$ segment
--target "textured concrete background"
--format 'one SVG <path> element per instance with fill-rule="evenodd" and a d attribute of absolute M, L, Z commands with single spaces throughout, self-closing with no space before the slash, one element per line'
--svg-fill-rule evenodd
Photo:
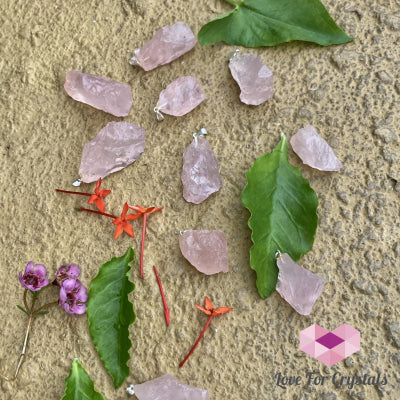
<path fill-rule="evenodd" d="M 71 317 L 58 307 L 34 322 L 27 358 L 16 383 L 1 382 L 1 399 L 61 399 L 73 357 L 77 356 L 106 399 L 125 399 L 127 383 L 139 383 L 169 372 L 184 383 L 209 389 L 211 400 L 274 399 L 393 399 L 400 394 L 399 258 L 400 254 L 399 232 L 400 152 L 398 139 L 400 83 L 399 79 L 400 1 L 324 0 L 325 6 L 341 27 L 356 38 L 352 43 L 326 48 L 298 42 L 248 51 L 260 55 L 275 75 L 275 94 L 269 102 L 256 108 L 239 103 L 239 89 L 227 70 L 228 55 L 234 48 L 221 44 L 196 48 L 171 64 L 147 73 L 127 64 L 134 48 L 149 40 L 156 29 L 182 19 L 196 32 L 208 21 L 231 7 L 221 1 L 69 0 L 0 1 L 0 105 L 1 207 L 0 218 L 2 257 L 0 324 L 0 371 L 11 374 L 14 369 L 25 331 L 26 318 L 15 306 L 22 303 L 22 292 L 17 276 L 29 260 L 45 264 L 52 274 L 62 263 L 78 263 L 83 269 L 82 283 L 88 285 L 102 263 L 125 252 L 130 244 L 137 248 L 141 241 L 125 236 L 113 241 L 114 226 L 102 217 L 76 213 L 73 208 L 84 203 L 81 197 L 55 194 L 55 187 L 67 189 L 77 176 L 82 149 L 114 117 L 70 99 L 62 89 L 67 70 L 78 69 L 130 84 L 135 102 L 127 120 L 147 129 L 146 151 L 135 164 L 104 179 L 104 187 L 113 189 L 107 200 L 107 211 L 119 214 L 123 203 L 164 206 L 165 211 L 149 217 L 145 261 L 145 280 L 140 280 L 136 260 L 131 278 L 137 285 L 133 300 L 138 320 L 132 328 L 131 374 L 126 384 L 116 391 L 91 342 L 86 317 Z M 266 300 L 259 299 L 255 285 L 255 274 L 249 267 L 250 232 L 247 227 L 248 213 L 240 204 L 240 193 L 245 184 L 245 172 L 259 155 L 272 151 L 282 130 L 289 138 L 305 124 L 313 124 L 334 149 L 345 166 L 340 173 L 321 173 L 304 166 L 290 149 L 290 159 L 310 181 L 319 198 L 319 222 L 314 247 L 299 263 L 329 280 L 310 317 L 300 316 L 276 293 Z M 180 177 L 183 151 L 201 126 L 209 131 L 208 139 L 219 160 L 224 185 L 221 191 L 197 207 L 183 201 Z M 223 229 L 229 241 L 230 273 L 207 277 L 197 272 L 180 254 L 178 243 L 179 229 Z M 361 331 L 361 351 L 330 368 L 299 351 L 299 332 L 315 322 L 329 330 L 346 323 Z M 196 110 L 181 118 L 168 117 L 158 124 L 152 111 L 163 87 L 182 75 L 195 75 L 201 82 L 208 98 Z M 331 376 L 336 370 L 346 376 L 386 374 L 387 386 L 335 387 L 330 381 L 323 386 L 303 385 L 282 390 L 275 385 L 274 376 L 279 371 L 284 374 L 305 376 L 308 370 Z M 177 367 L 194 342 L 207 318 L 192 305 L 202 304 L 205 294 L 211 298 L 215 306 L 233 306 L 235 311 L 214 320 L 198 348 L 182 369 Z M 151 266 L 157 264 L 171 308 L 171 326 L 166 330 L 158 287 Z M 49 289 L 48 301 L 58 294 Z M 140 223 L 134 222 L 135 231 L 140 233 Z M 91 192 L 95 184 L 84 186 Z"/>

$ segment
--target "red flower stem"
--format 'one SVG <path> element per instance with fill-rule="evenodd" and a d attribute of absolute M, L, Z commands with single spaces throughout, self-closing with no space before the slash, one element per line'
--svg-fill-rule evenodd
<path fill-rule="evenodd" d="M 157 279 L 161 295 L 164 307 L 164 313 L 167 326 L 169 326 L 170 319 L 169 316 L 169 310 L 165 296 L 161 282 L 158 272 L 155 266 L 153 266 L 154 271 Z"/>
<path fill-rule="evenodd" d="M 203 336 L 211 321 L 214 316 L 215 315 L 210 315 L 205 326 L 204 327 L 200 335 L 195 343 L 187 355 L 184 359 L 179 365 L 179 368 L 181 368 L 187 360 L 189 357 L 191 355 L 198 344 Z"/>
<path fill-rule="evenodd" d="M 141 246 L 140 263 L 140 278 L 143 279 L 143 262 L 144 250 L 144 246 L 146 227 L 146 213 L 143 214 L 142 234 Z"/>
<path fill-rule="evenodd" d="M 69 191 L 57 189 L 54 189 L 58 192 L 60 192 L 70 194 L 75 194 L 87 196 L 92 196 L 92 194 L 88 193 L 77 192 L 73 191 Z"/>
<path fill-rule="evenodd" d="M 84 211 L 93 213 L 98 214 L 109 217 L 114 219 L 118 218 L 115 216 L 110 214 L 104 213 L 103 213 L 99 211 L 88 209 L 81 207 L 77 209 L 80 211 Z"/>

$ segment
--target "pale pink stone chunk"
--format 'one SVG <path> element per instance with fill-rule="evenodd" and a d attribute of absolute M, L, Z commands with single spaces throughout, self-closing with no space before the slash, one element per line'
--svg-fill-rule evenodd
<path fill-rule="evenodd" d="M 223 232 L 218 230 L 190 230 L 182 232 L 179 238 L 180 249 L 184 257 L 199 271 L 207 275 L 215 274 L 221 272 L 227 273 L 229 270 L 228 247 L 226 238 Z"/>
<path fill-rule="evenodd" d="M 159 66 L 167 64 L 181 56 L 192 49 L 196 45 L 197 40 L 189 26 L 180 21 L 170 26 L 166 26 L 156 31 L 152 39 L 143 46 L 134 50 L 135 57 L 130 61 L 133 65 L 137 64 L 146 71 L 151 70 Z"/>
<path fill-rule="evenodd" d="M 321 277 L 307 270 L 294 262 L 287 253 L 283 253 L 277 259 L 277 264 L 279 269 L 278 280 L 276 287 L 276 289 L 285 300 L 301 315 L 308 315 L 311 313 L 313 305 L 321 294 L 325 283 L 325 280 Z"/>
<path fill-rule="evenodd" d="M 183 116 L 191 111 L 207 98 L 206 97 L 200 84 L 196 78 L 192 76 L 183 76 L 170 83 L 160 94 L 156 107 L 159 110 L 167 114 L 175 116 Z"/>
<path fill-rule="evenodd" d="M 90 183 L 122 169 L 134 162 L 141 154 L 145 148 L 145 130 L 135 124 L 126 122 L 110 122 L 102 129 L 95 138 L 84 146 L 81 163 L 79 171 L 83 182 Z"/>
<path fill-rule="evenodd" d="M 292 147 L 294 151 L 304 163 L 316 169 L 324 171 L 337 171 L 341 169 L 343 165 L 337 157 L 332 149 L 324 139 L 320 137 L 314 127 L 310 125 L 308 125 L 293 135 L 290 141 Z"/>
<path fill-rule="evenodd" d="M 164 375 L 141 384 L 135 385 L 133 389 L 138 400 L 209 400 L 209 395 L 207 390 L 190 386 L 182 383 L 169 374 Z"/>
<path fill-rule="evenodd" d="M 270 69 L 265 65 L 263 61 L 259 56 L 246 53 L 241 55 L 237 54 L 230 59 L 229 66 L 232 76 L 238 84 L 241 90 L 240 99 L 243 103 L 251 105 L 258 105 L 266 101 L 272 97 L 273 93 L 273 75 Z"/>
<path fill-rule="evenodd" d="M 111 80 L 107 78 L 90 74 L 86 74 L 79 71 L 74 70 L 67 72 L 64 87 L 69 96 L 76 100 L 87 104 L 95 108 L 106 112 L 118 117 L 123 117 L 128 115 L 130 111 L 133 102 L 132 97 L 131 88 L 125 84 Z"/>
<path fill-rule="evenodd" d="M 207 140 L 202 136 L 197 136 L 186 149 L 183 156 L 183 165 L 181 177 L 183 188 L 183 197 L 188 202 L 199 204 L 208 198 L 212 194 L 218 191 L 222 186 L 222 179 L 219 170 L 218 162 L 216 157 Z"/>

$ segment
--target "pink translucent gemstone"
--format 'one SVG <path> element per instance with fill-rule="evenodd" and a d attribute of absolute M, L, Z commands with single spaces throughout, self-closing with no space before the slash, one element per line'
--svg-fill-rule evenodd
<path fill-rule="evenodd" d="M 170 83 L 160 94 L 156 107 L 162 112 L 174 116 L 183 116 L 191 111 L 207 98 L 198 80 L 192 76 L 183 76 Z"/>
<path fill-rule="evenodd" d="M 278 281 L 276 287 L 276 289 L 285 300 L 301 315 L 309 315 L 311 312 L 314 304 L 322 293 L 325 282 L 323 278 L 307 270 L 294 262 L 287 253 L 280 255 L 277 259 L 277 265 L 279 269 Z"/>
<path fill-rule="evenodd" d="M 134 386 L 134 391 L 138 400 L 209 400 L 209 395 L 207 390 L 194 387 L 182 383 L 169 374 L 167 374 L 146 382 Z"/>
<path fill-rule="evenodd" d="M 341 169 L 343 165 L 337 157 L 332 149 L 329 145 L 323 138 L 319 136 L 317 132 L 313 126 L 308 125 L 301 129 L 294 135 L 292 137 L 290 141 L 292 147 L 294 151 L 304 163 L 314 168 L 324 171 L 337 171 Z"/>
<path fill-rule="evenodd" d="M 196 45 L 197 40 L 189 26 L 180 21 L 170 26 L 166 26 L 156 31 L 152 39 L 143 46 L 134 50 L 135 57 L 140 67 L 147 71 L 151 70 L 157 67 L 171 62 L 192 49 Z"/>
<path fill-rule="evenodd" d="M 93 107 L 119 117 L 123 117 L 128 115 L 130 111 L 133 102 L 132 97 L 131 89 L 128 85 L 111 80 L 107 78 L 90 74 L 86 74 L 79 71 L 74 70 L 67 72 L 64 87 L 69 96 L 76 100 L 87 104 Z"/>
<path fill-rule="evenodd" d="M 145 148 L 145 130 L 137 125 L 126 122 L 110 122 L 101 130 L 95 138 L 84 146 L 80 168 L 79 172 L 83 182 L 90 183 L 122 169 L 134 162 L 141 154 Z"/>
<path fill-rule="evenodd" d="M 189 230 L 184 232 L 180 235 L 179 240 L 180 248 L 183 255 L 197 270 L 207 275 L 215 274 L 221 272 L 228 272 L 229 270 L 228 248 L 226 238 L 223 232 L 218 230 Z"/>
<path fill-rule="evenodd" d="M 186 201 L 196 204 L 200 203 L 207 199 L 210 195 L 218 191 L 222 186 L 222 179 L 220 173 L 217 159 L 208 142 L 202 135 L 193 140 L 191 144 L 186 149 L 183 156 L 183 165 L 181 177 L 183 188 L 183 196 Z"/>
<path fill-rule="evenodd" d="M 229 66 L 232 76 L 238 84 L 241 90 L 240 99 L 243 103 L 251 105 L 258 105 L 266 101 L 272 97 L 273 93 L 273 75 L 270 69 L 265 65 L 263 61 L 259 56 L 246 53 L 247 54 L 236 54 L 230 59 Z"/>

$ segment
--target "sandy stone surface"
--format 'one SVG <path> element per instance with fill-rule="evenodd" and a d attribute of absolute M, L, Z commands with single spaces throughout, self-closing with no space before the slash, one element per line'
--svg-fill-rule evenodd
<path fill-rule="evenodd" d="M 131 374 L 125 385 L 115 390 L 93 346 L 85 316 L 70 317 L 59 306 L 34 321 L 27 356 L 17 381 L 10 383 L 0 380 L 1 400 L 61 399 L 73 357 L 78 357 L 105 399 L 121 400 L 129 397 L 124 391 L 129 383 L 139 383 L 169 373 L 186 384 L 209 389 L 211 400 L 276 399 L 395 399 L 400 393 L 399 259 L 400 253 L 399 195 L 400 191 L 399 105 L 400 95 L 400 27 L 399 0 L 324 0 L 324 4 L 340 26 L 356 39 L 351 43 L 326 48 L 299 42 L 246 51 L 259 55 L 274 73 L 274 96 L 259 108 L 241 104 L 239 90 L 228 69 L 228 56 L 235 48 L 221 43 L 204 47 L 199 45 L 180 59 L 148 73 L 127 63 L 134 49 L 149 40 L 156 29 L 182 19 L 196 34 L 203 24 L 232 7 L 222 1 L 70 0 L 0 1 L 0 119 L 1 193 L 0 221 L 2 257 L 0 324 L 0 372 L 12 375 L 22 343 L 27 319 L 15 306 L 22 303 L 22 290 L 16 277 L 29 260 L 45 264 L 53 274 L 62 263 L 80 264 L 83 284 L 88 285 L 102 263 L 140 244 L 140 222 L 133 222 L 138 238 L 123 236 L 114 242 L 112 220 L 74 211 L 75 205 L 83 205 L 86 198 L 55 193 L 54 188 L 72 189 L 71 182 L 77 178 L 82 149 L 110 121 L 122 120 L 72 100 L 63 89 L 66 71 L 77 69 L 131 85 L 134 101 L 129 117 L 122 119 L 143 126 L 147 133 L 145 153 L 133 165 L 104 179 L 104 188 L 113 189 L 107 200 L 107 211 L 119 214 L 125 201 L 146 206 L 165 206 L 162 212 L 149 216 L 145 252 L 145 280 L 139 280 L 138 259 L 134 262 L 132 278 L 137 287 L 132 297 L 138 320 L 131 328 Z M 254 271 L 249 268 L 250 231 L 247 226 L 249 215 L 240 202 L 240 194 L 245 184 L 245 172 L 257 157 L 273 150 L 283 130 L 288 139 L 302 127 L 311 123 L 331 146 L 345 167 L 338 173 L 323 173 L 304 166 L 290 148 L 290 161 L 301 169 L 319 197 L 319 222 L 314 247 L 299 263 L 328 281 L 310 317 L 299 316 L 276 292 L 264 301 L 257 294 Z M 192 140 L 192 133 L 205 126 L 209 141 L 219 161 L 224 187 L 199 206 L 185 203 L 180 179 L 183 151 Z M 230 273 L 213 276 L 200 275 L 180 254 L 178 240 L 180 229 L 219 229 L 224 231 L 229 243 Z M 331 330 L 345 323 L 361 331 L 361 351 L 329 368 L 299 350 L 299 332 L 314 323 Z M 159 124 L 152 110 L 166 85 L 184 74 L 198 77 L 208 99 L 182 118 L 167 117 Z M 331 377 L 337 371 L 344 376 L 385 375 L 388 382 L 385 386 L 336 387 L 330 380 L 322 386 L 308 385 L 305 377 L 308 370 Z M 235 310 L 214 320 L 196 351 L 181 370 L 177 367 L 196 339 L 207 319 L 193 304 L 203 304 L 205 294 L 218 306 L 232 306 Z M 157 265 L 171 307 L 171 326 L 166 329 L 158 287 L 151 265 Z M 276 385 L 275 373 L 303 377 L 301 384 L 284 390 Z M 52 289 L 43 297 L 52 301 L 58 292 Z M 95 183 L 81 187 L 92 192 Z"/>

